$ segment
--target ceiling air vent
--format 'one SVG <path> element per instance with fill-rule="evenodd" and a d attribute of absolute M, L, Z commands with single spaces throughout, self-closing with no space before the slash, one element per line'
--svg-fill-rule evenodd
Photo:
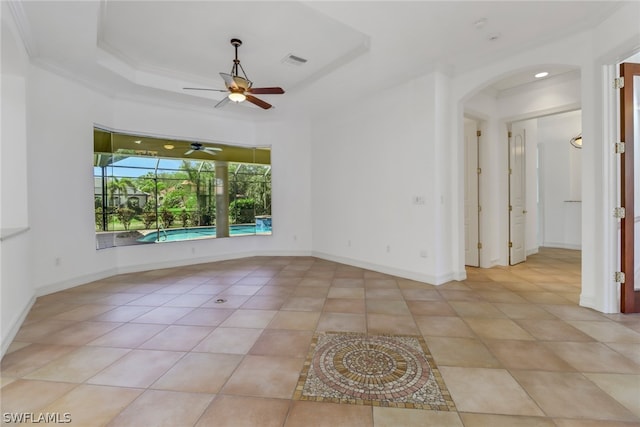
<path fill-rule="evenodd" d="M 297 56 L 293 54 L 289 54 L 283 58 L 282 62 L 287 64 L 299 66 L 304 65 L 307 61 L 307 59 Z"/>

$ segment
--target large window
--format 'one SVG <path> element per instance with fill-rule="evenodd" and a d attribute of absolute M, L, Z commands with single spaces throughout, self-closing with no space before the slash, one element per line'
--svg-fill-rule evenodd
<path fill-rule="evenodd" d="M 254 235 L 272 235 L 271 211 L 271 180 L 270 147 L 242 147 L 223 144 L 153 138 L 94 129 L 94 199 L 97 249 L 128 245 L 152 244 L 183 240 Z"/>

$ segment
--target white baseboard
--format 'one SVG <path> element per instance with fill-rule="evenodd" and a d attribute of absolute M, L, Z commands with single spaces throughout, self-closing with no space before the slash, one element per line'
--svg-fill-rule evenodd
<path fill-rule="evenodd" d="M 167 262 L 165 261 L 157 263 L 135 264 L 137 265 L 119 267 L 116 274 L 122 274 L 146 271 L 157 269 L 181 267 L 186 266 L 214 262 L 232 260 L 252 257 L 267 256 L 311 256 L 311 251 L 250 251 L 252 252 L 242 251 L 244 252 L 223 254 L 212 256 L 208 256 L 178 260 Z"/>
<path fill-rule="evenodd" d="M 99 280 L 105 279 L 116 275 L 147 271 L 157 269 L 180 267 L 205 263 L 252 257 L 257 256 L 311 256 L 311 251 L 254 251 L 252 252 L 246 252 L 185 259 L 167 262 L 149 263 L 113 268 L 90 274 L 71 278 L 58 282 L 41 286 L 36 288 L 36 296 L 41 296 L 65 290 Z"/>
<path fill-rule="evenodd" d="M 311 251 L 256 251 L 249 253 L 246 252 L 234 254 L 228 254 L 217 256 L 194 258 L 172 262 L 152 263 L 117 268 L 113 268 L 90 274 L 73 277 L 57 282 L 40 286 L 35 289 L 34 294 L 18 316 L 12 322 L 6 336 L 2 337 L 0 351 L 0 358 L 4 355 L 17 334 L 25 319 L 38 297 L 65 290 L 114 276 L 120 274 L 147 271 L 159 268 L 167 268 L 184 266 L 219 261 L 244 258 L 258 256 L 311 256 Z"/>
<path fill-rule="evenodd" d="M 4 356 L 9 347 L 13 341 L 24 321 L 34 304 L 37 296 L 33 295 L 25 306 L 21 312 L 12 322 L 10 327 L 7 332 L 6 336 L 2 337 L 2 341 L 0 351 L 0 359 Z"/>
<path fill-rule="evenodd" d="M 579 244 L 574 244 L 562 242 L 544 242 L 542 246 L 542 247 L 553 248 L 567 249 L 574 250 L 581 250 L 583 245 Z"/>
<path fill-rule="evenodd" d="M 534 247 L 536 248 L 533 248 L 526 250 L 526 256 L 529 256 L 537 254 L 539 252 L 539 248 L 538 247 Z"/>
<path fill-rule="evenodd" d="M 36 287 L 36 297 L 47 295 L 53 293 L 63 291 L 75 287 L 110 277 L 114 275 L 118 274 L 118 270 L 114 268 L 86 275 L 78 276 L 54 283 Z"/>
<path fill-rule="evenodd" d="M 440 285 L 453 280 L 463 280 L 466 276 L 466 272 L 458 273 L 452 272 L 437 276 L 423 274 L 419 273 L 371 263 L 361 260 L 333 255 L 321 252 L 313 251 L 311 256 L 331 261 L 353 266 L 408 279 L 433 285 Z"/>

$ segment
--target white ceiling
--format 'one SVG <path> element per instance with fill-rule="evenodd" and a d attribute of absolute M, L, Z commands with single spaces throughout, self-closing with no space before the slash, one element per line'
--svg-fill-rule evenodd
<path fill-rule="evenodd" d="M 240 37 L 239 58 L 254 87 L 282 86 L 287 94 L 259 96 L 278 107 L 275 111 L 264 111 L 242 105 L 227 105 L 225 113 L 215 109 L 216 114 L 274 115 L 278 112 L 307 110 L 322 111 L 339 102 L 345 102 L 435 69 L 455 74 L 594 26 L 614 10 L 618 1 L 492 1 L 352 1 L 281 1 L 193 1 L 10 1 L 9 5 L 31 57 L 34 61 L 101 90 L 115 97 L 137 97 L 210 108 L 224 95 L 216 92 L 184 92 L 183 86 L 224 88 L 218 73 L 231 71 L 234 51 L 228 40 Z M 502 90 L 531 81 L 532 70 L 495 84 L 494 90 Z M 309 61 L 300 67 L 281 62 L 288 53 L 305 58 Z M 562 73 L 570 70 L 560 66 L 555 72 Z"/>

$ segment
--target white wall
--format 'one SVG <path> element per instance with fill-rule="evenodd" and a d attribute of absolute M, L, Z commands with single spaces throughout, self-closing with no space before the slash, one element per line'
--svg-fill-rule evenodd
<path fill-rule="evenodd" d="M 7 5 L 2 2 L 2 47 L 0 91 L 1 108 L 0 123 L 0 296 L 0 358 L 4 353 L 35 299 L 35 291 L 30 279 L 31 261 L 29 254 L 29 245 L 31 234 L 29 230 L 27 191 L 27 139 L 25 113 L 27 84 L 24 74 L 28 64 L 27 56 L 12 21 L 8 17 Z"/>
<path fill-rule="evenodd" d="M 569 140 L 581 132 L 581 111 L 575 111 L 567 113 L 549 116 L 538 119 L 538 143 L 542 147 L 541 174 L 543 215 L 543 246 L 573 249 L 581 249 L 581 206 L 581 157 L 582 151 L 570 145 Z"/>
<path fill-rule="evenodd" d="M 440 133 L 448 118 L 438 124 L 436 113 L 440 99 L 446 92 L 446 79 L 435 73 L 384 91 L 379 91 L 354 105 L 346 105 L 330 117 L 318 118 L 312 122 L 312 214 L 314 255 L 436 283 L 450 280 L 455 273 L 451 268 L 448 250 L 442 241 L 450 238 L 445 215 L 449 195 L 440 175 L 448 166 L 446 149 L 442 147 L 448 138 Z M 441 108 L 442 114 L 446 114 L 447 108 Z"/>
<path fill-rule="evenodd" d="M 33 233 L 48 236 L 32 249 L 36 258 L 33 281 L 40 293 L 69 287 L 77 283 L 117 272 L 139 270 L 161 266 L 180 265 L 225 258 L 266 254 L 309 254 L 311 249 L 310 228 L 308 219 L 310 201 L 309 182 L 308 134 L 303 123 L 288 127 L 215 117 L 212 112 L 199 112 L 126 100 L 111 100 L 91 90 L 43 70 L 34 68 L 29 103 L 30 132 L 29 137 L 30 165 L 30 197 Z M 92 144 L 94 123 L 129 132 L 216 141 L 246 145 L 269 144 L 273 146 L 273 171 L 274 235 L 270 237 L 261 236 L 116 248 L 95 251 L 94 214 L 87 207 L 93 205 Z M 288 174 L 298 176 L 295 180 L 281 179 Z M 260 126 L 260 137 L 256 136 L 256 126 Z M 284 212 L 282 220 L 276 216 L 278 212 Z M 288 204 L 294 196 L 298 203 Z M 72 193 L 75 197 L 61 197 Z M 300 240 L 292 240 L 299 234 Z"/>
<path fill-rule="evenodd" d="M 0 216 L 2 228 L 11 227 L 25 227 L 28 223 L 27 194 L 26 189 L 27 183 L 26 132 L 25 113 L 26 83 L 23 76 L 2 73 L 2 140 L 6 142 L 2 146 L 0 154 L 2 161 L 0 171 L 1 193 L 6 196 L 2 203 Z"/>
<path fill-rule="evenodd" d="M 110 99 L 89 89 L 37 67 L 32 67 L 28 76 L 29 86 L 27 101 L 27 142 L 29 185 L 29 214 L 33 242 L 30 251 L 33 284 L 40 294 L 72 286 L 115 271 L 115 253 L 108 251 L 96 251 L 94 214 L 88 206 L 93 206 L 93 123 L 111 123 L 113 103 Z"/>

